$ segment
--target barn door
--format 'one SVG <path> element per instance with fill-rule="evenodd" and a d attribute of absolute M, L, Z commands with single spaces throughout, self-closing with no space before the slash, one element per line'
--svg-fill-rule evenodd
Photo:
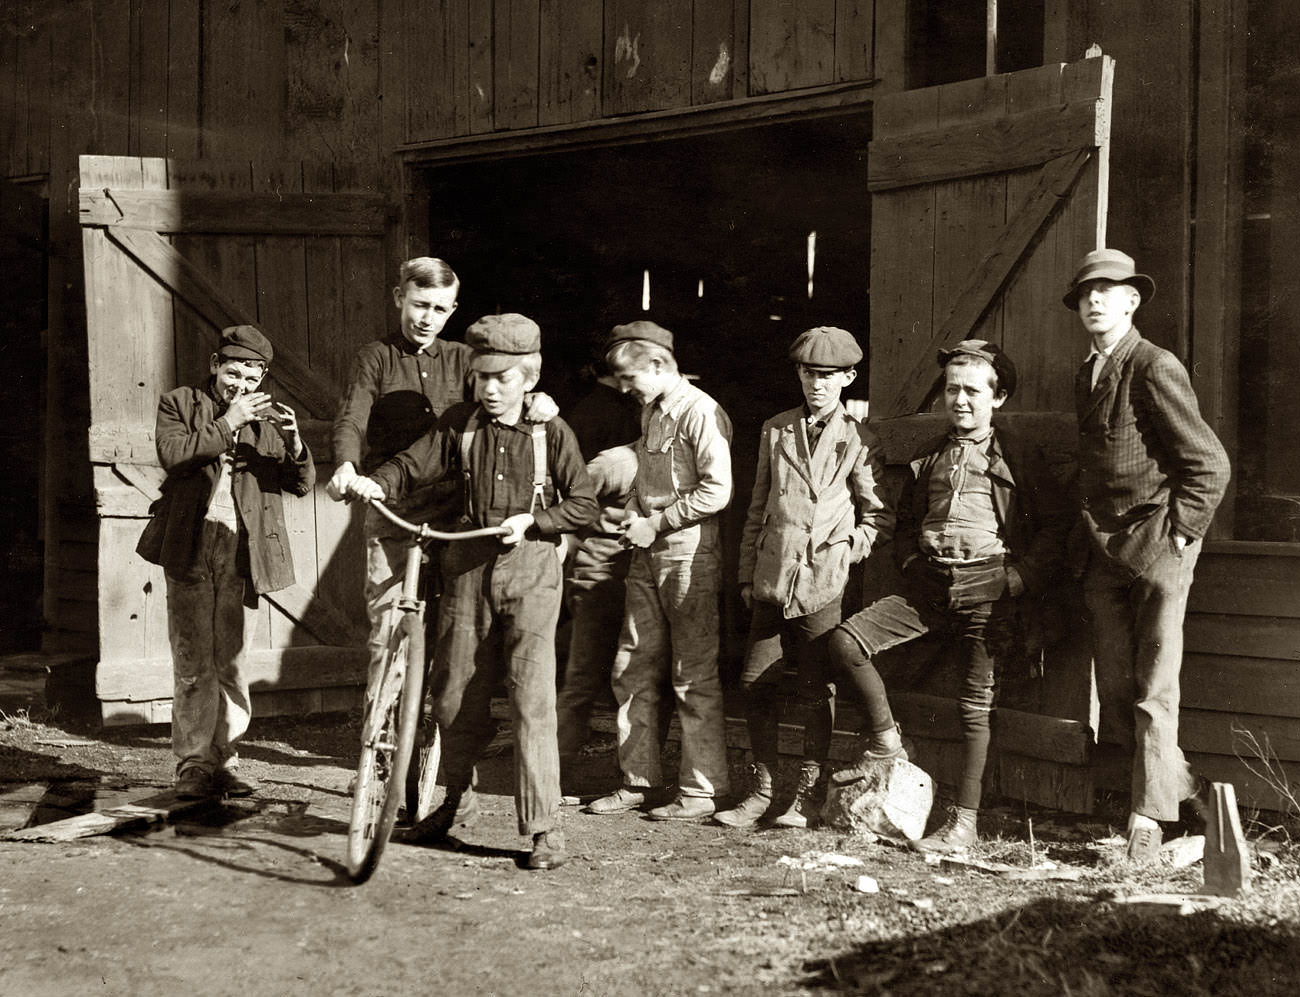
<path fill-rule="evenodd" d="M 255 323 L 273 340 L 276 356 L 267 383 L 272 394 L 296 408 L 323 483 L 332 467 L 328 428 L 356 349 L 383 330 L 385 202 L 375 193 L 351 190 L 329 167 L 287 163 L 268 170 L 249 163 L 182 163 L 160 159 L 81 157 L 80 203 L 85 272 L 91 421 L 89 439 L 99 517 L 98 584 L 100 655 L 95 684 L 106 722 L 165 721 L 170 716 L 171 674 L 162 571 L 138 558 L 133 550 L 163 476 L 157 464 L 153 436 L 158 396 L 172 387 L 204 380 L 222 326 Z M 364 678 L 365 613 L 361 595 L 362 548 L 348 509 L 330 501 L 318 485 L 317 494 L 285 501 L 298 584 L 263 600 L 262 618 L 252 648 L 253 687 L 263 713 L 346 707 Z"/>
<path fill-rule="evenodd" d="M 875 106 L 868 175 L 872 199 L 870 399 L 872 415 L 882 419 L 922 411 L 935 375 L 935 349 L 971 336 L 1000 342 L 1024 374 L 1011 407 L 1022 411 L 1067 411 L 1072 405 L 1073 373 L 1086 350 L 1073 314 L 1061 306 L 1060 295 L 1079 256 L 1104 244 L 1110 102 L 1114 60 L 1100 57 L 884 96 Z"/>
<path fill-rule="evenodd" d="M 1061 293 L 1081 255 L 1104 244 L 1112 59 L 1101 57 L 896 94 L 875 103 L 868 173 L 872 202 L 870 310 L 870 408 L 891 465 L 903 465 L 922 441 L 941 431 L 942 416 L 929 414 L 937 372 L 936 350 L 971 336 L 995 341 L 1005 348 L 1019 368 L 1019 387 L 998 418 L 1039 441 L 1058 462 L 1063 480 L 1072 474 L 1076 437 L 1073 412 L 1073 375 L 1087 348 L 1074 313 L 1061 306 Z M 1006 664 L 1000 680 L 993 753 L 985 780 L 1004 795 L 1083 813 L 1093 808 L 1090 660 L 1080 597 L 1065 578 L 1060 583 L 1064 635 L 1037 660 Z M 897 696 L 900 720 L 918 742 L 922 763 L 945 782 L 955 781 L 960 751 L 956 704 L 945 698 L 917 694 Z"/>

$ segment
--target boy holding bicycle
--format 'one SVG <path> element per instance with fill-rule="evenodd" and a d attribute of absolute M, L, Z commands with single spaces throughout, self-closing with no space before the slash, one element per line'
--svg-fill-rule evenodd
<path fill-rule="evenodd" d="M 426 435 L 367 475 L 351 478 L 343 492 L 361 500 L 400 500 L 413 490 L 451 474 L 463 482 L 461 523 L 467 528 L 506 527 L 505 537 L 447 543 L 441 554 L 443 589 L 437 623 L 431 686 L 443 739 L 442 758 L 447 794 L 441 806 L 414 830 L 408 840 L 442 840 L 455 824 L 468 825 L 477 814 L 473 785 L 474 764 L 496 730 L 489 711 L 493 690 L 503 678 L 508 688 L 515 752 L 515 800 L 520 834 L 532 836 L 529 869 L 551 869 L 566 862 L 565 840 L 559 827 L 560 789 L 555 700 L 556 675 L 555 630 L 562 596 L 559 536 L 592 522 L 600 510 L 573 433 L 560 418 L 533 426 L 523 421 L 524 398 L 541 375 L 540 329 L 523 315 L 509 313 L 482 317 L 466 331 L 477 402 L 452 405 Z"/>

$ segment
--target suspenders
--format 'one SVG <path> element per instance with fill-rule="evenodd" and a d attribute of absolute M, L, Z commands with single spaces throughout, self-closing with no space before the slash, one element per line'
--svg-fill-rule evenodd
<path fill-rule="evenodd" d="M 464 486 L 465 509 L 464 522 L 474 519 L 474 512 L 471 473 L 471 453 L 474 440 L 483 423 L 480 409 L 476 408 L 471 414 L 465 428 L 460 437 L 460 460 Z M 544 492 L 547 476 L 546 430 L 544 424 L 534 423 L 531 427 L 531 434 L 533 458 L 533 489 L 528 512 L 533 513 L 537 507 L 546 508 Z"/>

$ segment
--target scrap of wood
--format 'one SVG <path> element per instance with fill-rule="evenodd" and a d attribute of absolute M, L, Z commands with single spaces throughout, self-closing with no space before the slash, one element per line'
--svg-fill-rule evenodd
<path fill-rule="evenodd" d="M 1144 894 L 1113 898 L 1115 902 L 1149 913 L 1167 913 L 1185 915 L 1215 908 L 1223 902 L 1223 898 L 1201 894 L 1157 893 L 1159 894 Z"/>
<path fill-rule="evenodd" d="M 948 867 L 970 868 L 1008 879 L 1019 880 L 1057 880 L 1076 881 L 1082 878 L 1082 870 L 1076 867 L 1051 865 L 1034 867 L 1023 867 L 994 862 L 990 862 L 951 855 L 943 855 L 940 860 L 940 866 Z"/>
<path fill-rule="evenodd" d="M 0 836 L 4 840 L 58 843 L 105 834 L 139 823 L 161 823 L 178 815 L 212 805 L 213 798 L 180 800 L 172 790 L 107 809 L 79 815 L 41 825 L 8 832 Z"/>

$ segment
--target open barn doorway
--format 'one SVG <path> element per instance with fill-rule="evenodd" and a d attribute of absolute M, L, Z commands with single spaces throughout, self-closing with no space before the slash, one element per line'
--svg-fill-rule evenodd
<path fill-rule="evenodd" d="M 486 312 L 520 311 L 538 320 L 544 334 L 543 386 L 566 412 L 592 385 L 600 344 L 613 325 L 646 316 L 675 332 L 680 367 L 721 403 L 733 421 L 736 494 L 725 527 L 729 565 L 734 565 L 754 472 L 759 430 L 764 419 L 803 400 L 785 352 L 797 333 L 813 325 L 839 325 L 853 332 L 866 350 L 869 310 L 870 206 L 866 170 L 871 114 L 861 109 L 838 116 L 743 128 L 699 137 L 677 138 L 429 168 L 423 176 L 430 197 L 430 252 L 448 259 L 462 277 L 460 305 L 450 336 Z M 733 606 L 724 619 L 724 655 L 733 668 L 743 643 Z M 849 394 L 865 399 L 868 380 L 865 362 Z"/>

